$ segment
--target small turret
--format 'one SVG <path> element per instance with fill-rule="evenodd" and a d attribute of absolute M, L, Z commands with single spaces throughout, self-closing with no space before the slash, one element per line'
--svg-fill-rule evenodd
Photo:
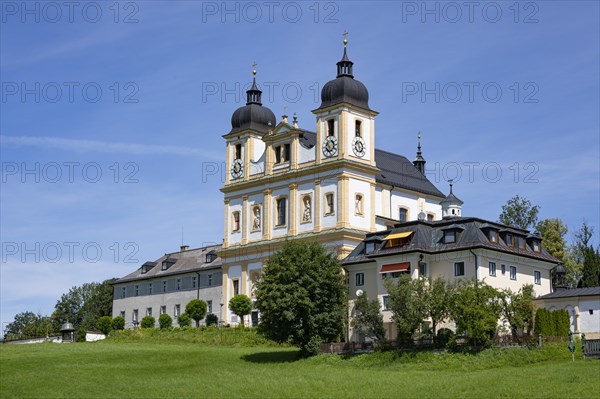
<path fill-rule="evenodd" d="M 442 215 L 444 218 L 449 217 L 461 217 L 461 207 L 463 202 L 453 194 L 453 181 L 449 179 L 450 191 L 447 197 L 439 203 L 442 207 Z"/>

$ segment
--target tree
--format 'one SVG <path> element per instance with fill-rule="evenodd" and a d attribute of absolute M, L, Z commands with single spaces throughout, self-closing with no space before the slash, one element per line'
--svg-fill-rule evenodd
<path fill-rule="evenodd" d="M 294 345 L 300 347 L 302 355 L 318 354 L 320 342 L 339 340 L 343 332 L 347 306 L 345 284 L 341 266 L 335 254 L 327 251 L 323 246 L 315 242 L 308 243 L 295 240 L 286 242 L 281 250 L 270 257 L 256 286 L 256 307 L 261 313 L 260 330 L 269 338 L 279 342 L 289 342 Z"/>
<path fill-rule="evenodd" d="M 501 302 L 502 294 L 494 288 L 484 283 L 473 280 L 463 280 L 458 283 L 452 308 L 451 314 L 457 325 L 457 334 L 464 333 L 471 341 L 473 345 L 488 347 L 492 345 L 492 339 L 495 335 L 498 321 L 501 313 Z"/>
<path fill-rule="evenodd" d="M 535 226 L 538 218 L 539 206 L 535 205 L 532 205 L 530 201 L 517 195 L 508 200 L 506 204 L 502 206 L 502 211 L 499 217 L 499 221 L 504 224 L 515 227 L 525 229 L 529 229 Z"/>
<path fill-rule="evenodd" d="M 523 330 L 526 330 L 527 335 L 529 335 L 533 326 L 534 316 L 534 309 L 533 300 L 534 294 L 533 289 L 533 285 L 529 284 L 523 286 L 517 294 L 508 289 L 503 292 L 504 294 L 501 298 L 503 316 L 507 320 L 511 327 L 511 333 L 514 339 L 518 341 Z"/>
<path fill-rule="evenodd" d="M 159 317 L 159 325 L 160 329 L 168 329 L 172 327 L 172 319 L 169 315 L 165 313 L 166 314 L 161 314 Z"/>
<path fill-rule="evenodd" d="M 154 317 L 149 315 L 144 317 L 143 317 L 140 324 L 141 328 L 154 328 L 155 324 L 156 321 Z"/>
<path fill-rule="evenodd" d="M 430 281 L 427 290 L 426 305 L 427 303 L 428 314 L 432 321 L 432 331 L 435 336 L 437 325 L 442 321 L 450 316 L 451 307 L 451 303 L 453 295 L 453 285 L 447 282 L 442 278 L 437 278 Z"/>
<path fill-rule="evenodd" d="M 574 260 L 572 255 L 573 251 L 567 244 L 565 237 L 568 231 L 567 226 L 558 218 L 543 219 L 536 225 L 536 229 L 540 234 L 543 240 L 543 247 L 554 257 L 562 261 L 566 272 L 566 281 L 569 287 L 573 287 L 577 285 L 578 276 L 581 274 L 581 265 Z"/>
<path fill-rule="evenodd" d="M 427 281 L 424 277 L 414 280 L 407 275 L 403 275 L 395 282 L 390 279 L 386 279 L 384 283 L 389 295 L 389 307 L 392 312 L 392 318 L 398 329 L 398 341 L 399 345 L 407 345 L 409 346 L 413 344 L 413 336 L 420 327 L 427 316 L 428 311 L 426 301 L 426 285 Z"/>
<path fill-rule="evenodd" d="M 112 318 L 109 316 L 103 316 L 97 319 L 96 325 L 99 331 L 106 335 L 110 334 L 109 333 L 112 329 Z"/>
<path fill-rule="evenodd" d="M 241 318 L 241 325 L 244 326 L 244 316 L 250 314 L 252 310 L 252 303 L 249 297 L 243 294 L 239 294 L 231 298 L 229 302 L 229 309 L 236 315 Z"/>
<path fill-rule="evenodd" d="M 15 315 L 14 320 L 6 326 L 5 335 L 5 339 L 24 339 L 29 338 L 44 337 L 54 332 L 50 318 L 46 316 L 28 311 Z"/>
<path fill-rule="evenodd" d="M 553 321 L 552 315 L 550 311 L 544 308 L 537 308 L 535 316 L 535 321 L 534 332 L 536 335 L 551 336 L 555 336 L 555 325 Z"/>
<path fill-rule="evenodd" d="M 184 327 L 192 325 L 191 324 L 192 319 L 188 313 L 185 312 L 178 316 L 177 320 L 180 327 Z"/>
<path fill-rule="evenodd" d="M 208 305 L 205 301 L 198 299 L 193 299 L 186 305 L 185 312 L 189 315 L 191 319 L 195 320 L 197 328 L 199 326 L 199 322 L 204 318 L 207 312 Z"/>
<path fill-rule="evenodd" d="M 598 248 L 594 248 L 591 242 L 593 234 L 593 228 L 587 225 L 587 222 L 584 221 L 582 226 L 575 234 L 574 254 L 575 260 L 581 267 L 581 277 L 578 287 L 589 287 L 600 286 L 600 253 Z"/>
<path fill-rule="evenodd" d="M 366 337 L 373 338 L 379 341 L 385 341 L 385 330 L 382 315 L 380 311 L 380 304 L 377 299 L 369 300 L 365 292 L 354 301 L 354 311 L 355 315 L 351 323 L 353 328 Z"/>
<path fill-rule="evenodd" d="M 122 316 L 118 316 L 112 319 L 112 324 L 113 330 L 123 330 L 125 325 L 125 320 Z"/>

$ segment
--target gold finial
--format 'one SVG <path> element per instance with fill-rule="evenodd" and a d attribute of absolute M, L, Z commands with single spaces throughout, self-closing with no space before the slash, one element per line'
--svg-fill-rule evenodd
<path fill-rule="evenodd" d="M 346 46 L 348 42 L 347 38 L 348 32 L 345 30 L 343 34 L 344 38 L 343 42 L 344 44 L 344 46 Z"/>
<path fill-rule="evenodd" d="M 256 75 L 256 67 L 257 65 L 255 61 L 254 61 L 252 65 L 253 66 L 253 70 L 252 72 L 255 77 Z"/>
<path fill-rule="evenodd" d="M 420 142 L 421 135 L 420 130 L 418 133 L 418 139 Z"/>

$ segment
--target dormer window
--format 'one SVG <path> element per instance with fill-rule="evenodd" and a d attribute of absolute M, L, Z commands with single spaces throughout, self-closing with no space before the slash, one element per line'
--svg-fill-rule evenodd
<path fill-rule="evenodd" d="M 454 230 L 447 230 L 445 231 L 444 232 L 444 243 L 455 243 L 456 241 L 456 231 Z"/>
<path fill-rule="evenodd" d="M 412 230 L 408 232 L 392 233 L 385 237 L 384 239 L 387 243 L 385 248 L 401 247 L 407 245 L 411 240 L 413 234 Z"/>
<path fill-rule="evenodd" d="M 358 137 L 362 137 L 361 126 L 361 121 L 357 121 L 359 120 L 355 121 L 355 136 Z"/>
<path fill-rule="evenodd" d="M 537 240 L 533 240 L 532 243 L 532 248 L 534 252 L 541 252 L 541 246 L 539 241 Z"/>
<path fill-rule="evenodd" d="M 153 268 L 157 264 L 154 262 L 146 262 L 142 265 L 141 269 L 141 273 L 144 274 L 146 273 Z"/>
<path fill-rule="evenodd" d="M 370 254 L 374 252 L 375 250 L 375 243 L 373 242 L 369 242 L 365 244 L 365 254 Z"/>
<path fill-rule="evenodd" d="M 327 135 L 330 136 L 334 136 L 334 119 L 329 119 L 327 122 Z"/>
<path fill-rule="evenodd" d="M 515 238 L 512 234 L 508 233 L 507 233 L 504 240 L 506 245 L 509 246 L 514 247 L 515 245 Z"/>
<path fill-rule="evenodd" d="M 521 249 L 525 249 L 526 248 L 525 244 L 526 242 L 524 237 L 519 236 L 515 236 L 515 246 Z"/>
<path fill-rule="evenodd" d="M 498 238 L 497 231 L 495 230 L 491 230 L 491 228 L 488 232 L 488 237 L 490 241 L 491 242 L 496 243 L 498 242 Z"/>
<path fill-rule="evenodd" d="M 205 263 L 210 263 L 214 261 L 216 259 L 217 255 L 213 252 L 209 252 L 205 257 Z"/>
<path fill-rule="evenodd" d="M 242 145 L 240 144 L 236 144 L 235 147 L 235 154 L 234 159 L 241 159 L 242 157 Z"/>
<path fill-rule="evenodd" d="M 172 258 L 166 258 L 162 263 L 161 270 L 166 270 L 176 263 L 176 259 Z"/>

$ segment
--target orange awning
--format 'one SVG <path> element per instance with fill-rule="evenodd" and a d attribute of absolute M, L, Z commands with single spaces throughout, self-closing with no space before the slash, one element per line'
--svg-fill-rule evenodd
<path fill-rule="evenodd" d="M 397 272 L 404 271 L 409 271 L 410 269 L 410 262 L 404 262 L 400 263 L 391 264 L 383 265 L 380 272 L 381 273 Z"/>
<path fill-rule="evenodd" d="M 404 232 L 396 233 L 392 233 L 385 237 L 384 240 L 387 240 L 404 238 L 408 237 L 414 233 L 411 231 L 409 232 Z"/>

